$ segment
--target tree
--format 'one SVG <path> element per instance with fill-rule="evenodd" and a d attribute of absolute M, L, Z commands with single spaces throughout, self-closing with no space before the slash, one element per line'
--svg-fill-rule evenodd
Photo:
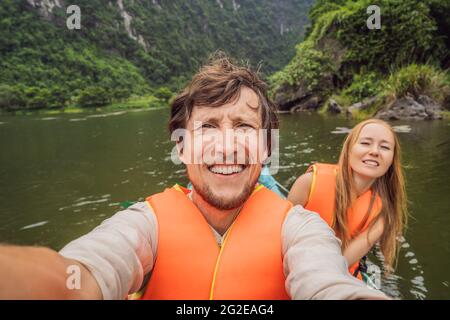
<path fill-rule="evenodd" d="M 169 88 L 165 87 L 159 87 L 154 94 L 154 96 L 164 102 L 168 102 L 173 95 L 173 94 Z"/>
<path fill-rule="evenodd" d="M 24 94 L 20 88 L 7 85 L 0 85 L 0 109 L 14 110 L 25 106 L 26 104 Z"/>
<path fill-rule="evenodd" d="M 105 89 L 100 87 L 88 87 L 81 91 L 80 95 L 79 95 L 77 100 L 79 105 L 83 107 L 97 107 L 104 106 L 110 103 L 111 97 Z"/>

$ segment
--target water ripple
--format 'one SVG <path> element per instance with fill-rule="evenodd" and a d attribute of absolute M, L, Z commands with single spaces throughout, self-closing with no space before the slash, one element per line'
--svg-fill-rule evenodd
<path fill-rule="evenodd" d="M 84 121 L 88 120 L 85 118 L 73 118 L 68 120 L 71 122 L 75 122 Z"/>
<path fill-rule="evenodd" d="M 344 127 L 336 127 L 336 129 L 330 132 L 333 134 L 348 134 L 351 130 L 350 128 Z"/>
<path fill-rule="evenodd" d="M 42 226 L 48 223 L 48 221 L 43 221 L 39 222 L 25 226 L 20 229 L 20 230 L 24 230 L 38 227 Z"/>
<path fill-rule="evenodd" d="M 412 129 L 411 128 L 409 125 L 397 125 L 399 126 L 394 126 L 392 127 L 395 132 L 400 133 L 410 133 Z"/>
<path fill-rule="evenodd" d="M 69 209 L 77 208 L 72 211 L 75 212 L 79 212 L 82 210 L 78 208 L 81 207 L 92 205 L 96 206 L 101 203 L 108 202 L 111 196 L 110 194 L 106 194 L 101 196 L 99 197 L 101 198 L 95 198 L 92 196 L 85 197 L 81 197 L 75 200 L 73 204 L 69 205 L 70 206 L 61 207 L 57 210 L 62 211 Z"/>

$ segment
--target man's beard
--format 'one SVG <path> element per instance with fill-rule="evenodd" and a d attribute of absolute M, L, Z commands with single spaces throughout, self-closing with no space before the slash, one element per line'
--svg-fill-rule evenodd
<path fill-rule="evenodd" d="M 209 187 L 209 186 L 204 184 L 203 186 L 196 185 L 190 178 L 190 180 L 196 192 L 208 203 L 214 207 L 221 210 L 229 210 L 238 208 L 242 206 L 250 196 L 252 193 L 259 178 L 257 177 L 245 185 L 244 189 L 240 195 L 234 199 L 229 201 L 225 201 L 216 196 Z"/>

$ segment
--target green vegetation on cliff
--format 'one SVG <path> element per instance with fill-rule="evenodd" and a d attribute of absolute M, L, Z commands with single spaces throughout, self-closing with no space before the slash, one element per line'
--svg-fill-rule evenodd
<path fill-rule="evenodd" d="M 394 0 L 380 0 L 375 3 L 381 8 L 381 29 L 369 30 L 366 24 L 368 17 L 367 8 L 374 3 L 368 0 L 344 0 L 338 1 L 318 0 L 310 11 L 311 26 L 308 31 L 305 40 L 297 46 L 295 56 L 285 68 L 271 77 L 271 86 L 275 98 L 282 108 L 318 108 L 325 103 L 331 95 L 342 104 L 347 105 L 375 96 L 399 98 L 408 94 L 415 95 L 425 94 L 442 104 L 447 104 L 450 93 L 448 70 L 450 66 L 450 2 L 443 0 L 429 0 L 425 1 L 411 0 L 398 1 Z M 311 96 L 315 96 L 314 105 L 309 104 L 305 107 L 305 102 L 311 102 Z"/>
<path fill-rule="evenodd" d="M 238 0 L 194 1 L 174 0 L 170 1 L 152 0 L 71 0 L 1 0 L 0 8 L 0 108 L 21 109 L 57 108 L 68 105 L 97 106 L 124 101 L 134 96 L 153 95 L 162 101 L 167 101 L 174 91 L 178 90 L 199 66 L 212 52 L 221 49 L 238 59 L 248 60 L 255 65 L 262 62 L 262 71 L 267 74 L 281 68 L 294 56 L 294 46 L 301 40 L 311 0 Z M 81 10 L 81 30 L 68 30 L 66 23 L 68 5 L 78 5 Z"/>

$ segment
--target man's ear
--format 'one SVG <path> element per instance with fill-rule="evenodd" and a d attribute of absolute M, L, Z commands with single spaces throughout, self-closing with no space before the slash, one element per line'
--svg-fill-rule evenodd
<path fill-rule="evenodd" d="M 178 128 L 172 132 L 171 137 L 171 141 L 175 141 L 176 153 L 177 158 L 178 156 L 177 162 L 179 161 L 178 160 L 185 164 L 189 162 L 187 158 L 186 157 L 185 147 L 186 139 L 190 139 L 189 134 L 189 133 L 186 129 L 182 128 Z M 175 150 L 173 150 L 172 153 L 172 157 L 175 157 Z"/>
<path fill-rule="evenodd" d="M 270 153 L 268 144 L 266 142 L 260 151 L 259 151 L 258 157 L 259 155 L 259 159 L 258 159 L 260 164 L 264 165 L 266 160 L 268 160 L 270 155 L 268 154 Z"/>
<path fill-rule="evenodd" d="M 184 156 L 184 142 L 181 138 L 177 143 L 176 141 L 176 145 L 178 157 L 184 164 L 186 164 L 186 160 Z"/>
<path fill-rule="evenodd" d="M 262 158 L 260 162 L 261 164 L 266 162 L 269 157 L 269 150 L 266 148 L 265 148 L 261 156 L 262 156 Z"/>

